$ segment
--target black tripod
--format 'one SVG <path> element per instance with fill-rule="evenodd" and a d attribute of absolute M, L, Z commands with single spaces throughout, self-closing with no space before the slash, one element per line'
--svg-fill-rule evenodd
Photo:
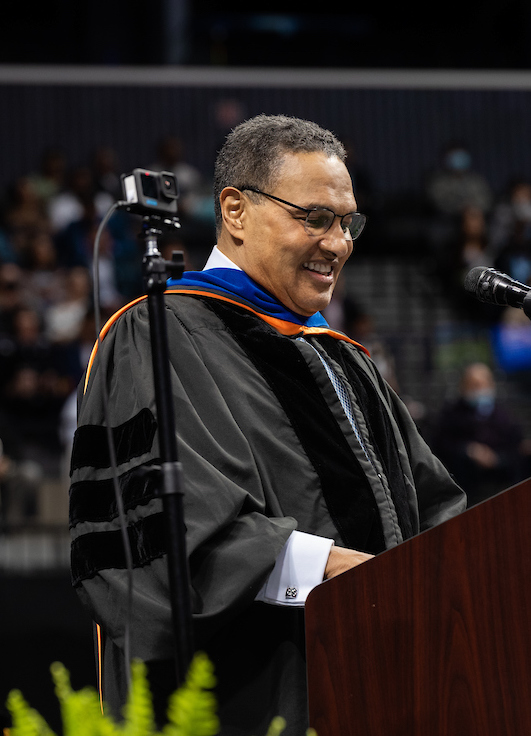
<path fill-rule="evenodd" d="M 164 221 L 156 215 L 144 217 L 142 233 L 146 246 L 143 261 L 143 274 L 148 303 L 151 345 L 161 462 L 159 488 L 163 503 L 167 546 L 170 591 L 175 647 L 177 686 L 182 685 L 194 653 L 188 565 L 186 555 L 185 532 L 181 470 L 178 455 L 169 364 L 169 355 L 164 294 L 168 274 L 175 278 L 181 278 L 184 268 L 182 253 L 174 252 L 172 261 L 164 260 L 158 248 L 158 237 L 162 234 L 161 225 L 168 224 L 178 227 L 178 219 Z"/>

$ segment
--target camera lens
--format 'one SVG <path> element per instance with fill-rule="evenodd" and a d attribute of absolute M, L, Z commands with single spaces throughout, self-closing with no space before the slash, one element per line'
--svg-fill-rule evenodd
<path fill-rule="evenodd" d="M 177 181 L 175 175 L 171 173 L 167 172 L 161 172 L 161 184 L 162 192 L 166 197 L 171 198 L 176 198 L 178 195 Z"/>

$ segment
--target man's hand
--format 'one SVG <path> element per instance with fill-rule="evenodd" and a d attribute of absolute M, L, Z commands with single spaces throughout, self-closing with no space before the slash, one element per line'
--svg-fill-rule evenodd
<path fill-rule="evenodd" d="M 330 552 L 325 570 L 325 579 L 329 579 L 338 575 L 361 564 L 374 557 L 374 555 L 333 545 Z"/>

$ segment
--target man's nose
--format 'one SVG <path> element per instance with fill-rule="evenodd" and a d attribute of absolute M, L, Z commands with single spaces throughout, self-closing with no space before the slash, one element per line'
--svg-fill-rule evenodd
<path fill-rule="evenodd" d="M 336 257 L 340 258 L 350 254 L 353 248 L 353 242 L 349 231 L 345 232 L 342 227 L 340 218 L 336 216 L 329 230 L 321 237 L 321 247 L 328 253 L 334 254 Z"/>

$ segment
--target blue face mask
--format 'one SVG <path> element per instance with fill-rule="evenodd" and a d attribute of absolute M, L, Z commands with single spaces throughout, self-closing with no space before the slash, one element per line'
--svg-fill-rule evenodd
<path fill-rule="evenodd" d="M 464 398 L 467 403 L 477 411 L 477 413 L 483 416 L 487 416 L 491 414 L 493 410 L 495 402 L 495 391 L 490 389 L 482 389 L 478 390 L 470 391 L 464 394 Z"/>
<path fill-rule="evenodd" d="M 471 165 L 471 155 L 465 150 L 459 148 L 448 153 L 445 159 L 446 167 L 455 171 L 464 171 L 469 169 Z"/>

